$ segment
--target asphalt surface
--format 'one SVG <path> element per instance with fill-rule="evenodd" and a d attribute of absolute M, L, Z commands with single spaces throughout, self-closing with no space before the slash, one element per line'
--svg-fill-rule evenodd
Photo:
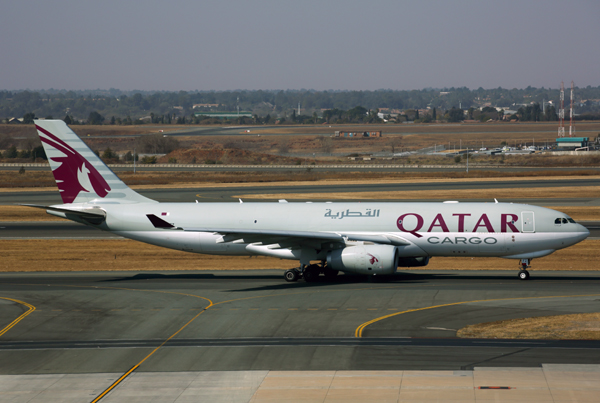
<path fill-rule="evenodd" d="M 470 369 L 476 366 L 499 367 L 534 367 L 544 363 L 597 364 L 600 359 L 600 342 L 590 341 L 502 340 L 464 340 L 455 338 L 456 330 L 469 324 L 515 318 L 575 313 L 597 312 L 600 306 L 600 276 L 594 272 L 533 272 L 530 281 L 519 281 L 513 272 L 452 272 L 404 271 L 385 281 L 369 282 L 361 277 L 340 275 L 335 282 L 285 283 L 280 271 L 169 272 L 33 273 L 2 273 L 0 280 L 0 331 L 28 309 L 13 300 L 30 304 L 37 309 L 0 336 L 0 374 L 91 373 L 126 372 L 178 331 L 176 335 L 139 366 L 138 371 L 149 371 L 303 370 Z M 365 327 L 361 338 L 355 337 L 357 328 L 368 321 L 390 314 L 398 314 Z"/>
<path fill-rule="evenodd" d="M 575 186 L 599 186 L 600 182 L 596 179 L 560 179 L 562 180 L 500 181 L 416 183 L 394 184 L 348 184 L 326 185 L 321 184 L 299 185 L 251 186 L 246 187 L 233 185 L 226 188 L 209 187 L 195 188 L 152 189 L 136 190 L 142 195 L 161 202 L 192 202 L 196 200 L 204 202 L 238 202 L 239 195 L 261 194 L 302 193 L 376 192 L 399 191 L 432 190 L 448 190 L 448 200 L 462 200 L 454 193 L 461 190 L 478 189 L 531 188 Z M 0 193 L 0 205 L 9 205 L 25 203 L 32 204 L 62 204 L 58 191 L 19 191 Z M 519 195 L 516 191 L 514 199 L 500 201 L 521 202 L 542 205 L 587 205 L 600 206 L 600 199 L 595 195 L 585 198 L 572 199 L 566 193 L 564 197 L 548 199 L 519 199 Z M 491 201 L 487 199 L 469 199 L 469 201 Z M 377 201 L 375 193 L 372 201 Z M 401 197 L 395 201 L 404 201 Z M 254 201 L 248 198 L 248 202 Z"/>

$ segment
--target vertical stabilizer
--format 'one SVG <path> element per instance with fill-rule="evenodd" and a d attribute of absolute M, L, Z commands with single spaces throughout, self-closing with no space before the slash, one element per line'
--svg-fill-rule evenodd
<path fill-rule="evenodd" d="M 47 156 L 64 204 L 77 203 L 117 203 L 156 202 L 135 192 L 119 179 L 83 141 L 61 120 L 35 120 L 36 127 Z"/>

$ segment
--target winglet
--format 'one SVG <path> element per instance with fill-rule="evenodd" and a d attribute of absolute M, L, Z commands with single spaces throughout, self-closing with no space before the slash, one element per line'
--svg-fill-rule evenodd
<path fill-rule="evenodd" d="M 155 228 L 165 228 L 170 229 L 176 227 L 172 224 L 167 222 L 153 214 L 148 214 L 146 215 Z"/>

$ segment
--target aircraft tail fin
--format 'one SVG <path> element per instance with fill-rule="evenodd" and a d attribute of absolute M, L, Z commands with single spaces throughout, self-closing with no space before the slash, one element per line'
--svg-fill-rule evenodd
<path fill-rule="evenodd" d="M 90 203 L 94 204 L 111 203 L 150 203 L 155 201 L 142 196 L 131 189 L 114 174 L 108 167 L 62 120 L 35 120 L 36 127 L 47 156 L 64 204 L 77 203 Z"/>

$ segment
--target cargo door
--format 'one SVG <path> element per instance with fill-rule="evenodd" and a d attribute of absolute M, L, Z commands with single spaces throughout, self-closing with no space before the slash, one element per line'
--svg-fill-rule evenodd
<path fill-rule="evenodd" d="M 522 223 L 522 232 L 525 233 L 530 233 L 535 232 L 534 212 L 529 211 L 525 211 L 521 213 Z"/>

